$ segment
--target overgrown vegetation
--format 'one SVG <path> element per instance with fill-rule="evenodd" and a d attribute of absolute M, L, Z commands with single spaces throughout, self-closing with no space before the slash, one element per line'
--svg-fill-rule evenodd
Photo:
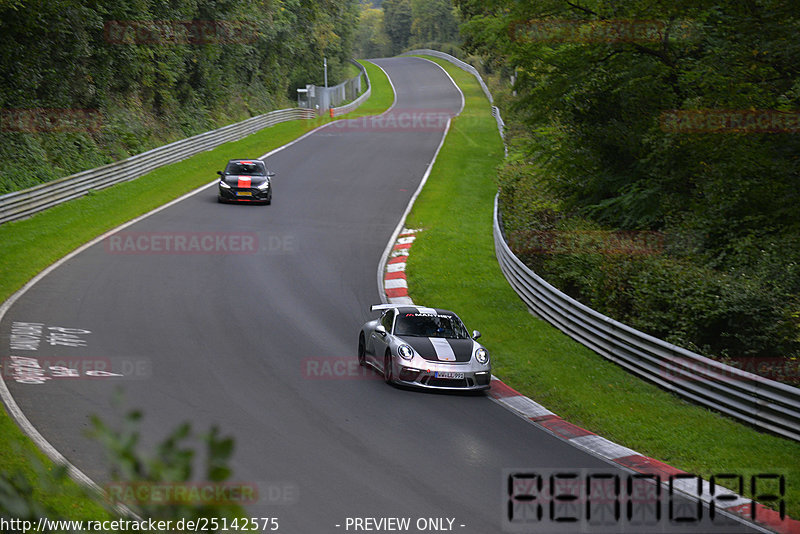
<path fill-rule="evenodd" d="M 108 501 L 86 488 L 75 487 L 70 493 L 72 509 L 56 506 L 52 498 L 42 498 L 41 492 L 60 492 L 68 479 L 65 465 L 49 469 L 32 453 L 22 456 L 29 466 L 28 473 L 0 471 L 0 518 L 12 527 L 11 532 L 32 531 L 42 521 L 42 531 L 75 534 L 101 528 L 88 527 L 87 523 L 99 524 L 106 522 L 106 532 L 125 532 L 131 530 L 152 531 L 147 528 L 125 528 L 112 521 L 122 519 L 148 525 L 150 520 L 166 525 L 171 522 L 170 531 L 195 531 L 174 526 L 192 521 L 195 525 L 216 522 L 220 525 L 245 522 L 244 499 L 235 498 L 240 495 L 257 495 L 258 488 L 227 481 L 232 473 L 228 465 L 234 449 L 234 439 L 220 434 L 216 426 L 203 436 L 194 434 L 189 423 L 182 423 L 148 452 L 141 444 L 139 426 L 143 414 L 135 409 L 120 417 L 121 425 L 111 425 L 95 416 L 92 421 L 93 434 L 105 447 L 112 473 L 112 482 L 106 486 Z M 202 459 L 195 454 L 202 449 Z"/>
<path fill-rule="evenodd" d="M 506 232 L 515 250 L 546 280 L 599 311 L 675 344 L 754 370 L 759 363 L 770 363 L 770 377 L 796 381 L 797 359 L 800 354 L 800 219 L 796 215 L 800 192 L 800 141 L 796 110 L 800 107 L 800 70 L 798 64 L 800 17 L 794 8 L 778 0 L 662 3 L 548 0 L 535 2 L 454 0 L 466 21 L 462 27 L 465 49 L 480 56 L 482 68 L 495 79 L 495 90 L 508 126 L 511 156 L 498 173 Z"/>
<path fill-rule="evenodd" d="M 144 416 L 142 412 L 134 409 L 119 417 L 120 425 L 109 424 L 95 415 L 92 419 L 92 434 L 105 446 L 111 466 L 112 482 L 105 488 L 111 504 L 127 506 L 143 518 L 176 523 L 181 520 L 196 522 L 200 519 L 216 520 L 220 526 L 246 516 L 243 506 L 257 497 L 258 489 L 228 481 L 232 475 L 229 463 L 234 451 L 235 443 L 233 437 L 220 435 L 218 427 L 213 427 L 204 435 L 197 435 L 189 422 L 181 423 L 148 454 L 142 445 L 139 426 Z M 202 455 L 197 455 L 195 448 L 203 448 Z M 223 491 L 227 488 L 236 491 Z M 184 488 L 185 492 L 175 491 Z"/>
<path fill-rule="evenodd" d="M 215 3 L 184 0 L 166 3 L 146 0 L 133 5 L 110 0 L 88 3 L 77 0 L 20 0 L 0 3 L 0 27 L 5 38 L 0 43 L 0 182 L 0 195 L 110 162 L 183 138 L 275 109 L 290 107 L 296 98 L 296 88 L 323 83 L 323 56 L 328 60 L 329 83 L 343 80 L 351 54 L 359 5 L 354 0 L 257 2 L 242 0 Z"/>

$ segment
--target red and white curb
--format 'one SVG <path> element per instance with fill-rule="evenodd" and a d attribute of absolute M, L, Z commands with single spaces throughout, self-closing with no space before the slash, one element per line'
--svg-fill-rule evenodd
<path fill-rule="evenodd" d="M 408 287 L 405 271 L 408 257 L 411 246 L 416 238 L 415 234 L 420 230 L 402 228 L 390 252 L 386 265 L 386 270 L 384 274 L 383 286 L 388 302 L 392 304 L 404 304 L 413 305 L 413 301 L 408 295 Z"/>
<path fill-rule="evenodd" d="M 690 497 L 698 499 L 707 504 L 714 502 L 714 506 L 740 517 L 751 523 L 781 534 L 800 534 L 800 522 L 785 516 L 782 520 L 779 513 L 729 490 L 723 496 L 716 490 L 713 495 L 711 484 L 705 480 L 700 481 L 686 472 L 622 446 L 567 421 L 507 385 L 492 375 L 490 398 L 535 425 L 581 449 L 638 473 L 656 475 L 663 481 L 674 475 L 690 475 L 685 478 L 672 479 L 673 488 Z M 408 286 L 405 271 L 411 247 L 419 230 L 402 228 L 390 250 L 383 277 L 383 287 L 388 303 L 414 305 L 408 293 Z"/>

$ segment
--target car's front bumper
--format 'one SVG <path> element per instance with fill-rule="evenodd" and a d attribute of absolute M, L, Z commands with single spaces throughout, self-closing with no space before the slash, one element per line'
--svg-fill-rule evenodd
<path fill-rule="evenodd" d="M 264 189 L 252 188 L 238 188 L 234 187 L 228 188 L 218 187 L 220 200 L 228 202 L 265 202 L 271 200 L 271 188 Z"/>
<path fill-rule="evenodd" d="M 419 358 L 410 361 L 394 358 L 394 383 L 422 388 L 453 390 L 464 391 L 477 391 L 489 389 L 491 380 L 491 366 L 480 366 L 473 363 L 461 364 L 440 364 L 424 361 L 415 361 Z"/>

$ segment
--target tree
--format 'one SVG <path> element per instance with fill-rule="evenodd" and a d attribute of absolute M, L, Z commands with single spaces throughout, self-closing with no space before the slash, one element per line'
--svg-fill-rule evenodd
<path fill-rule="evenodd" d="M 411 0 L 385 0 L 382 5 L 384 13 L 384 24 L 385 32 L 388 36 L 390 41 L 392 54 L 399 54 L 407 48 L 411 36 L 412 14 Z"/>
<path fill-rule="evenodd" d="M 356 37 L 356 54 L 360 57 L 366 58 L 383 57 L 391 54 L 391 46 L 388 35 L 386 34 L 384 24 L 384 14 L 383 10 L 362 5 Z"/>
<path fill-rule="evenodd" d="M 442 43 L 455 41 L 458 35 L 458 24 L 453 13 L 453 7 L 450 0 L 411 0 L 413 19 L 412 18 L 411 35 L 415 43 Z"/>
<path fill-rule="evenodd" d="M 328 58 L 330 81 L 343 79 L 346 63 L 351 58 L 359 10 L 357 0 L 282 0 L 278 2 L 181 0 L 167 2 L 96 0 L 88 3 L 78 0 L 11 0 L 0 3 L 0 27 L 5 38 L 0 44 L 0 110 L 90 110 L 103 118 L 102 127 L 89 132 L 19 132 L 0 126 L 0 194 L 91 168 L 182 138 L 287 105 L 296 98 L 296 89 L 308 83 L 323 83 L 323 56 Z M 44 163 L 31 170 L 30 157 Z M 190 40 L 175 39 L 186 30 Z"/>

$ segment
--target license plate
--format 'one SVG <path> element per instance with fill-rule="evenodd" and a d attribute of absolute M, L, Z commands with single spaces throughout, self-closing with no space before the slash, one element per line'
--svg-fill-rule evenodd
<path fill-rule="evenodd" d="M 464 372 L 435 372 L 435 378 L 454 379 L 464 379 Z"/>
<path fill-rule="evenodd" d="M 248 191 L 240 191 L 236 192 L 236 195 L 242 197 L 250 197 L 252 196 L 252 192 Z"/>

